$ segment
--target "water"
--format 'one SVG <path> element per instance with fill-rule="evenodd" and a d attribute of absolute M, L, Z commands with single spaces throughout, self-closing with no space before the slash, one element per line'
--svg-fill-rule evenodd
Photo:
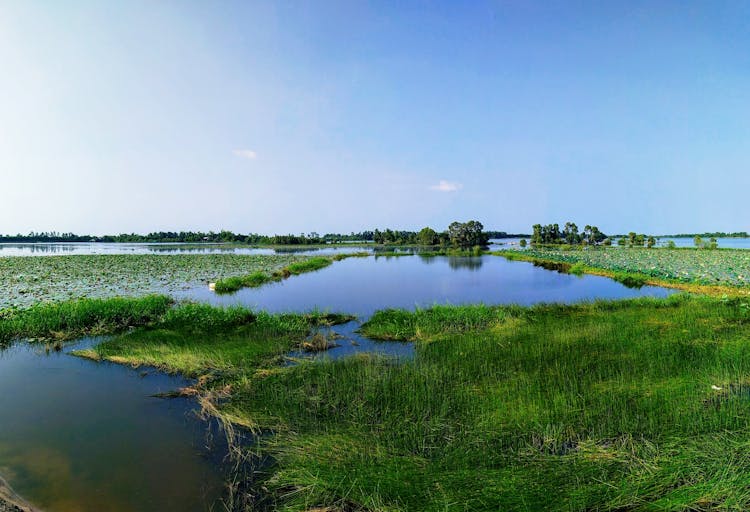
<path fill-rule="evenodd" d="M 42 256 L 65 255 L 116 254 L 213 254 L 228 253 L 258 255 L 289 254 L 314 255 L 326 255 L 365 251 L 374 253 L 394 250 L 393 248 L 368 246 L 282 247 L 255 247 L 216 243 L 116 243 L 82 242 L 80 243 L 0 243 L 0 256 Z M 750 238 L 718 238 L 719 248 L 750 249 Z M 519 248 L 520 238 L 490 239 L 490 249 L 510 249 Z M 674 241 L 677 247 L 693 247 L 693 238 L 674 238 L 664 237 L 657 239 L 657 246 L 666 246 L 669 241 Z M 617 246 L 614 238 L 613 247 Z"/>
<path fill-rule="evenodd" d="M 358 315 L 358 321 L 331 329 L 342 338 L 334 341 L 340 346 L 312 356 L 316 358 L 340 358 L 359 352 L 376 352 L 401 358 L 413 357 L 414 345 L 395 342 L 374 342 L 356 334 L 358 324 L 379 309 L 427 307 L 436 304 L 468 304 L 472 303 L 529 305 L 542 302 L 577 302 L 601 299 L 618 299 L 644 296 L 665 297 L 674 291 L 657 287 L 629 288 L 608 278 L 588 275 L 578 276 L 549 271 L 525 262 L 513 262 L 501 257 L 487 255 L 477 257 L 419 256 L 351 258 L 338 262 L 321 271 L 305 274 L 258 288 L 247 288 L 230 295 L 218 295 L 203 286 L 180 292 L 178 298 L 209 302 L 218 305 L 241 305 L 273 312 L 294 312 L 313 310 L 348 313 Z M 292 357 L 311 357 L 302 353 L 293 353 Z"/>
<path fill-rule="evenodd" d="M 719 248 L 742 249 L 750 249 L 750 238 L 717 238 L 718 246 Z M 694 242 L 693 238 L 678 238 L 664 237 L 662 238 L 657 238 L 657 246 L 664 247 L 671 241 L 675 243 L 676 247 L 694 247 Z M 703 238 L 705 243 L 709 243 L 709 238 Z"/>
<path fill-rule="evenodd" d="M 135 510 L 192 511 L 221 510 L 217 503 L 223 492 L 223 474 L 214 458 L 222 456 L 206 449 L 207 424 L 198 420 L 194 412 L 195 403 L 186 399 L 164 399 L 151 396 L 187 385 L 184 379 L 153 372 L 144 375 L 124 366 L 88 361 L 62 353 L 45 353 L 39 346 L 17 344 L 0 352 L 0 451 L 0 473 L 17 492 L 45 512 L 131 511 Z M 77 343 L 77 349 L 97 341 L 88 339 Z"/>
<path fill-rule="evenodd" d="M 520 248 L 520 241 L 524 238 L 504 238 L 502 239 L 490 239 L 489 242 L 491 250 L 500 249 Z M 529 242 L 531 238 L 525 238 L 526 241 Z"/>
<path fill-rule="evenodd" d="M 46 353 L 37 346 L 18 344 L 0 354 L 0 473 L 19 494 L 46 512 L 128 511 L 132 510 L 207 511 L 221 498 L 224 473 L 215 459 L 222 454 L 206 450 L 206 425 L 194 417 L 195 402 L 184 399 L 158 399 L 151 395 L 185 386 L 186 380 L 150 371 L 147 375 L 127 367 L 79 359 L 65 353 Z M 221 304 L 239 304 L 274 312 L 324 310 L 354 313 L 363 321 L 376 310 L 391 307 L 413 308 L 441 304 L 527 304 L 668 295 L 672 291 L 654 287 L 631 289 L 604 277 L 559 274 L 524 262 L 512 262 L 496 256 L 466 257 L 444 257 L 405 256 L 391 257 L 349 258 L 322 270 L 295 277 L 257 289 L 244 289 L 233 295 L 218 295 L 201 286 L 179 293 L 179 297 Z M 404 358 L 413 356 L 413 344 L 376 342 L 357 335 L 358 321 L 335 327 L 337 348 L 312 356 L 317 358 L 340 357 L 363 351 L 377 351 Z M 97 342 L 93 339 L 85 339 L 76 348 Z M 312 357 L 298 352 L 291 357 Z"/>
<path fill-rule="evenodd" d="M 314 309 L 351 313 L 365 318 L 378 309 L 426 307 L 435 304 L 460 304 L 475 303 L 528 305 L 541 302 L 576 302 L 599 299 L 617 299 L 644 296 L 663 297 L 673 292 L 667 289 L 657 287 L 629 288 L 608 278 L 588 275 L 577 276 L 549 271 L 525 262 L 513 262 L 501 257 L 487 255 L 478 257 L 429 257 L 417 256 L 352 258 L 337 262 L 322 271 L 305 274 L 259 288 L 248 288 L 231 295 L 217 295 L 206 287 L 196 287 L 179 293 L 177 297 L 194 299 L 215 304 L 238 304 L 274 312 L 307 311 Z"/>
<path fill-rule="evenodd" d="M 334 246 L 324 247 L 279 247 L 273 248 L 242 246 L 237 245 L 214 243 L 197 244 L 191 243 L 105 243 L 83 242 L 81 243 L 0 243 L 0 257 L 7 256 L 44 256 L 110 254 L 218 254 L 227 253 L 257 255 L 290 254 L 315 255 L 326 255 L 359 251 L 373 251 L 371 247 Z"/>

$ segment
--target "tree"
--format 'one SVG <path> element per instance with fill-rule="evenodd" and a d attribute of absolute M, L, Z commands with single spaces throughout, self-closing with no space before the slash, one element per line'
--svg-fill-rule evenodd
<path fill-rule="evenodd" d="M 519 244 L 521 248 L 525 248 L 527 246 L 527 242 L 526 239 L 521 239 L 519 243 Z"/>
<path fill-rule="evenodd" d="M 437 232 L 429 227 L 424 227 L 417 235 L 417 240 L 418 244 L 423 245 L 437 245 L 439 242 L 439 237 Z"/>
<path fill-rule="evenodd" d="M 617 242 L 618 246 L 624 247 L 627 243 L 627 241 L 624 237 L 620 237 Z"/>
<path fill-rule="evenodd" d="M 653 236 L 649 236 L 647 242 L 647 248 L 652 248 L 656 244 L 656 240 Z"/>
<path fill-rule="evenodd" d="M 483 247 L 487 245 L 488 239 L 487 235 L 483 231 L 483 225 L 477 221 L 472 220 L 464 223 L 458 222 L 451 223 L 448 228 L 448 234 L 451 245 L 455 247 L 464 249 L 471 248 L 476 246 Z"/>
<path fill-rule="evenodd" d="M 577 224 L 570 222 L 566 222 L 562 233 L 563 237 L 568 244 L 572 245 L 577 244 L 579 240 L 578 229 Z"/>
<path fill-rule="evenodd" d="M 703 248 L 704 246 L 704 242 L 700 236 L 695 236 L 694 241 L 694 243 L 695 247 L 699 248 Z"/>
<path fill-rule="evenodd" d="M 542 228 L 541 224 L 534 224 L 532 227 L 533 231 L 531 239 L 531 244 L 534 245 L 543 244 Z"/>
<path fill-rule="evenodd" d="M 586 225 L 584 229 L 584 235 L 586 243 L 591 245 L 595 245 L 603 241 L 607 238 L 605 234 L 600 231 L 597 226 L 592 226 Z"/>

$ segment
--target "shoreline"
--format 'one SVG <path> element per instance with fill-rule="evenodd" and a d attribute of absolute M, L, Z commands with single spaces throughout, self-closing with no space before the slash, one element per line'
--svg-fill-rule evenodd
<path fill-rule="evenodd" d="M 2 477 L 0 477 L 0 512 L 40 512 L 38 509 L 34 509 L 12 490 L 12 489 Z"/>

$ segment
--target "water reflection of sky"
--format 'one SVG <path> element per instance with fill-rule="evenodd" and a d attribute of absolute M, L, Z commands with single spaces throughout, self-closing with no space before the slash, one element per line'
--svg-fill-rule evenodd
<path fill-rule="evenodd" d="M 353 258 L 340 261 L 321 271 L 305 274 L 259 288 L 241 290 L 233 295 L 217 295 L 206 287 L 198 287 L 179 293 L 181 298 L 190 298 L 217 304 L 241 304 L 257 309 L 263 309 L 274 312 L 289 311 L 306 311 L 314 309 L 338 311 L 367 316 L 376 310 L 392 307 L 409 308 L 429 306 L 433 304 L 461 304 L 474 303 L 527 305 L 542 302 L 575 302 L 600 299 L 616 299 L 643 296 L 666 296 L 672 291 L 656 287 L 631 289 L 608 278 L 587 275 L 577 276 L 549 271 L 525 262 L 512 262 L 498 256 L 484 256 L 471 258 L 407 256 L 403 257 L 385 257 Z"/>
<path fill-rule="evenodd" d="M 0 351 L 0 465 L 3 476 L 19 494 L 42 510 L 69 512 L 152 510 L 181 512 L 208 510 L 223 494 L 223 475 L 206 450 L 206 425 L 191 412 L 197 406 L 193 400 L 154 398 L 153 394 L 170 391 L 187 384 L 184 379 L 151 371 L 145 374 L 125 366 L 89 361 L 52 351 L 47 354 L 41 346 L 21 343 Z M 96 342 L 90 338 L 77 343 L 79 347 Z"/>

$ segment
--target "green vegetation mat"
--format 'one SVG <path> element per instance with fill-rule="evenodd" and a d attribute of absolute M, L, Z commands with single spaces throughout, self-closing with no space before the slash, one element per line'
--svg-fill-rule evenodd
<path fill-rule="evenodd" d="M 559 250 L 555 249 L 529 249 L 521 251 L 504 251 L 495 253 L 514 259 L 531 258 L 582 265 L 617 272 L 639 274 L 657 279 L 700 285 L 744 287 L 750 285 L 750 251 L 726 249 L 714 250 L 684 248 L 680 249 L 612 248 L 592 248 L 588 249 Z"/>
<path fill-rule="evenodd" d="M 176 323 L 134 331 L 97 347 L 91 355 L 133 364 L 146 363 L 195 376 L 210 375 L 206 390 L 229 389 L 217 412 L 229 421 L 274 433 L 263 437 L 262 445 L 277 461 L 260 479 L 277 510 L 300 511 L 329 506 L 333 510 L 411 511 L 592 510 L 743 510 L 750 507 L 750 309 L 747 302 L 681 295 L 663 299 L 646 299 L 567 306 L 554 305 L 531 307 L 446 306 L 412 312 L 391 309 L 377 313 L 361 328 L 368 336 L 416 342 L 415 359 L 403 361 L 368 355 L 283 367 L 269 363 L 308 332 L 300 315 L 265 316 L 227 335 L 227 330 L 189 331 L 215 315 L 216 308 L 194 306 L 195 314 L 186 308 Z"/>
<path fill-rule="evenodd" d="M 25 307 L 42 301 L 58 301 L 82 297 L 103 297 L 144 295 L 151 293 L 168 293 L 224 278 L 260 272 L 268 274 L 286 266 L 305 261 L 307 257 L 288 255 L 254 255 L 220 254 L 159 255 L 100 255 L 0 257 L 0 278 L 2 282 L 2 291 L 0 295 L 0 309 L 11 307 Z"/>
<path fill-rule="evenodd" d="M 339 261 L 353 255 L 341 254 L 334 258 L 328 257 L 312 257 L 303 261 L 299 261 L 291 264 L 283 268 L 275 270 L 271 273 L 261 271 L 257 271 L 247 275 L 231 277 L 218 280 L 215 284 L 214 290 L 218 293 L 231 293 L 246 287 L 259 287 L 267 283 L 281 280 L 286 278 L 304 273 L 311 272 L 330 266 L 334 260 Z"/>

